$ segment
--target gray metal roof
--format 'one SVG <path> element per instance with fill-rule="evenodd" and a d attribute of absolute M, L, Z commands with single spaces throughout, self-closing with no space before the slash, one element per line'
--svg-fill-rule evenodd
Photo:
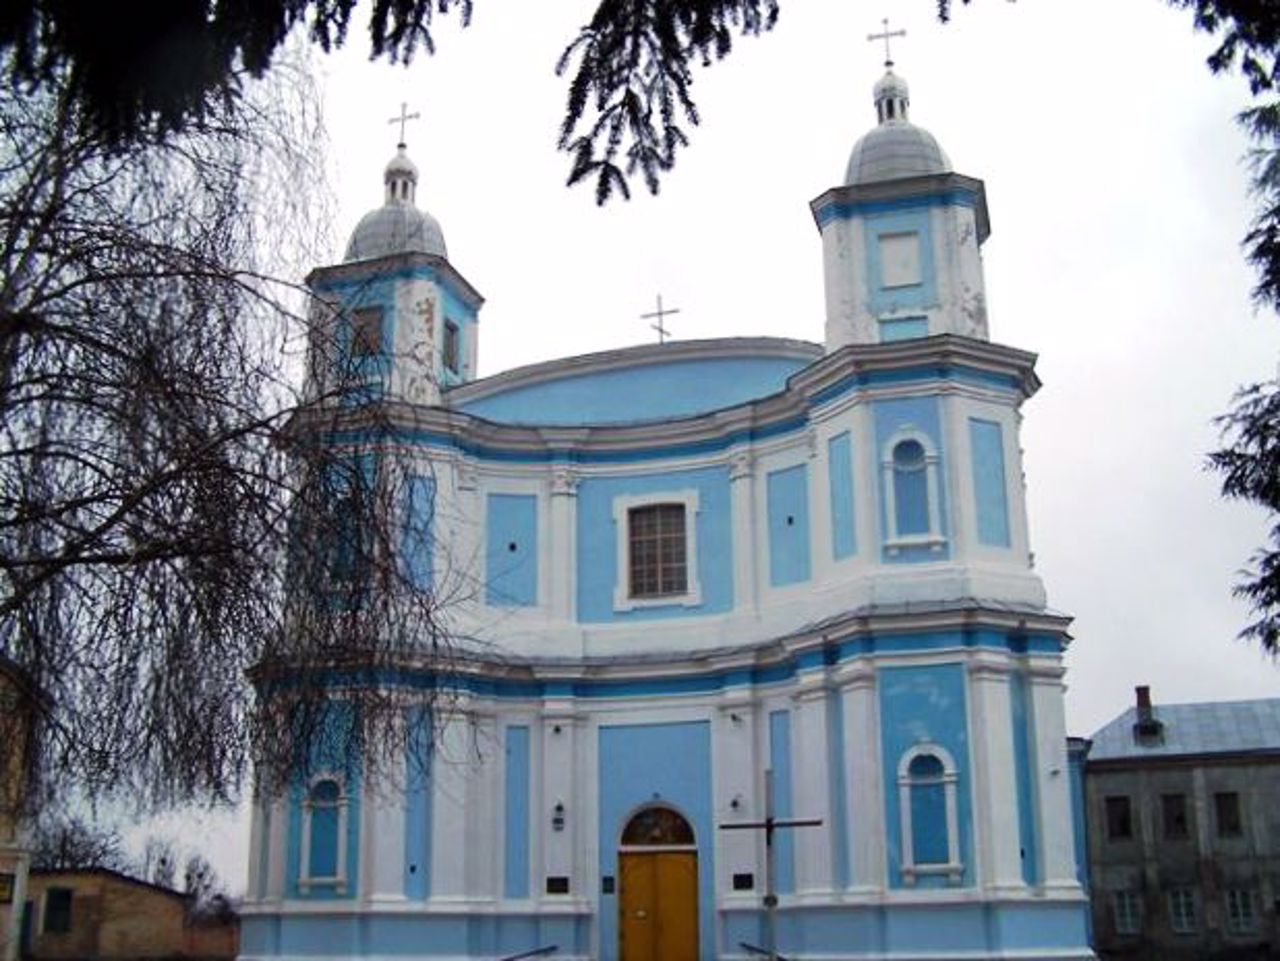
<path fill-rule="evenodd" d="M 851 153 L 846 172 L 845 184 L 854 185 L 917 176 L 950 172 L 952 168 L 949 160 L 933 136 L 926 130 L 906 121 L 888 121 L 878 125 L 857 141 Z"/>
<path fill-rule="evenodd" d="M 353 232 L 346 250 L 344 260 L 350 262 L 409 252 L 419 252 L 447 258 L 445 243 L 439 223 L 430 214 L 404 203 L 389 203 L 370 212 L 363 217 Z"/>
<path fill-rule="evenodd" d="M 1088 757 L 1090 761 L 1114 759 L 1270 751 L 1280 751 L 1280 698 L 1269 699 L 1181 704 L 1153 704 L 1154 718 L 1163 724 L 1162 740 L 1139 744 L 1134 735 L 1133 726 L 1137 719 L 1136 708 L 1132 706 L 1093 735 Z"/>

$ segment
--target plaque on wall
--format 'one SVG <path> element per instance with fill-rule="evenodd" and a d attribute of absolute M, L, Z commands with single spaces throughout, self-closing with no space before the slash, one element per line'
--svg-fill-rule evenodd
<path fill-rule="evenodd" d="M 10 873 L 0 873 L 0 904 L 11 904 L 13 900 L 14 890 L 15 875 Z"/>

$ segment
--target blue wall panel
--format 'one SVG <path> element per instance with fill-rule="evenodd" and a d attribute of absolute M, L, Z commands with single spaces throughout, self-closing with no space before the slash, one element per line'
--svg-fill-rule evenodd
<path fill-rule="evenodd" d="M 957 799 L 959 855 L 964 867 L 962 883 L 967 886 L 973 883 L 972 817 L 971 813 L 972 775 L 968 767 L 969 745 L 964 668 L 960 663 L 913 667 L 887 667 L 881 669 L 879 690 L 883 769 L 885 782 L 885 815 L 890 883 L 892 887 L 904 887 L 901 869 L 902 842 L 898 792 L 896 788 L 899 762 L 907 751 L 924 740 L 944 747 L 955 761 L 958 776 Z M 918 887 L 945 886 L 947 882 L 940 876 L 925 876 L 916 881 Z"/>
<path fill-rule="evenodd" d="M 880 341 L 884 343 L 920 338 L 928 335 L 928 322 L 927 317 L 917 317 L 882 318 L 879 322 Z"/>
<path fill-rule="evenodd" d="M 565 377 L 509 390 L 461 404 L 462 411 L 502 423 L 549 424 L 618 423 L 686 416 L 731 406 L 782 391 L 788 377 L 810 362 L 796 357 L 761 358 L 757 357 L 668 362 Z"/>
<path fill-rule="evenodd" d="M 433 535 L 436 486 L 434 477 L 426 475 L 412 475 L 408 480 L 405 494 L 406 506 L 406 517 L 402 542 L 402 552 L 407 579 L 416 588 L 427 591 L 433 588 Z"/>
<path fill-rule="evenodd" d="M 434 738 L 431 714 L 425 708 L 416 708 L 406 712 L 407 738 L 405 798 L 405 860 L 404 891 L 407 898 L 421 901 L 429 896 L 431 883 L 432 815 L 430 772 Z"/>
<path fill-rule="evenodd" d="M 782 586 L 807 581 L 810 577 L 810 543 L 808 509 L 808 477 L 806 464 L 799 464 L 792 467 L 767 473 L 767 502 L 770 570 L 770 583 L 774 586 Z"/>
<path fill-rule="evenodd" d="M 789 818 L 793 816 L 793 782 L 790 717 L 789 710 L 778 710 L 769 713 L 769 748 L 773 787 L 774 817 Z M 790 893 L 794 891 L 794 829 L 784 829 L 775 833 L 776 890 L 780 893 Z"/>
<path fill-rule="evenodd" d="M 491 606 L 531 606 L 537 603 L 538 572 L 537 499 L 535 495 L 489 494 L 487 498 L 486 539 L 486 600 Z"/>
<path fill-rule="evenodd" d="M 529 893 L 530 753 L 530 733 L 528 727 L 511 725 L 506 728 L 505 808 L 504 813 L 505 853 L 504 896 L 508 898 L 527 898 Z"/>
<path fill-rule="evenodd" d="M 833 692 L 827 699 L 828 763 L 831 774 L 832 795 L 830 805 L 832 824 L 832 842 L 834 846 L 834 875 L 836 887 L 841 889 L 850 887 L 850 866 L 847 809 L 847 788 L 844 759 L 844 718 L 843 699 L 839 692 Z"/>
<path fill-rule="evenodd" d="M 691 470 L 612 477 L 587 477 L 578 486 L 577 556 L 578 570 L 577 610 L 581 622 L 629 621 L 727 612 L 733 605 L 733 549 L 728 468 L 719 466 Z M 613 499 L 620 496 L 658 494 L 693 488 L 699 493 L 699 508 L 696 519 L 698 557 L 695 561 L 702 592 L 701 605 L 684 607 L 675 599 L 671 605 L 617 611 L 613 609 L 614 586 L 625 573 L 618 570 L 616 539 L 626 533 L 615 529 Z"/>
<path fill-rule="evenodd" d="M 937 305 L 938 299 L 930 214 L 928 210 L 909 210 L 897 212 L 868 215 L 864 221 L 864 234 L 868 265 L 868 300 L 871 313 L 878 315 L 904 310 L 919 310 Z M 919 257 L 920 283 L 908 286 L 884 287 L 879 237 L 886 235 L 915 233 L 919 240 Z"/>
<path fill-rule="evenodd" d="M 856 553 L 856 534 L 854 500 L 853 450 L 850 432 L 846 431 L 831 438 L 828 443 L 828 463 L 833 557 L 841 560 Z"/>
<path fill-rule="evenodd" d="M 1013 744 L 1018 805 L 1019 830 L 1023 877 L 1027 884 L 1036 884 L 1039 879 L 1037 822 L 1034 774 L 1036 767 L 1033 743 L 1031 739 L 1031 721 L 1027 683 L 1024 675 L 1017 673 L 1011 679 L 1010 686 Z"/>
<path fill-rule="evenodd" d="M 712 806 L 710 724 L 704 721 L 663 724 L 600 726 L 598 748 L 599 784 L 599 875 L 618 877 L 617 849 L 623 827 L 634 813 L 650 804 L 667 804 L 679 812 L 693 827 L 698 848 L 700 958 L 715 957 L 714 823 Z M 618 957 L 617 894 L 601 894 L 599 899 L 600 961 L 613 961 Z M 591 897 L 589 893 L 577 891 L 582 896 Z"/>
<path fill-rule="evenodd" d="M 359 740 L 355 730 L 358 721 L 349 703 L 331 701 L 329 708 L 316 722 L 316 731 L 310 747 L 310 775 L 331 774 L 341 779 L 346 799 L 346 856 L 344 889 L 340 891 L 330 885 L 313 885 L 304 891 L 299 886 L 302 864 L 303 803 L 308 791 L 310 778 L 303 773 L 296 777 L 290 787 L 286 844 L 285 885 L 287 896 L 321 900 L 354 898 L 358 890 L 359 876 L 359 828 L 361 821 L 361 781 L 359 760 L 352 750 Z"/>
<path fill-rule="evenodd" d="M 904 546 L 891 553 L 884 545 L 891 528 L 887 514 L 888 504 L 884 473 L 880 466 L 883 460 L 890 455 L 889 442 L 897 432 L 907 430 L 923 434 L 930 440 L 937 455 L 937 488 L 940 535 L 949 539 L 949 520 L 945 481 L 947 454 L 944 444 L 937 398 L 931 396 L 881 400 L 874 403 L 876 483 L 880 506 L 877 512 L 883 562 L 889 563 L 907 563 L 947 560 L 950 556 L 950 543 L 944 543 L 940 550 L 925 546 Z"/>
<path fill-rule="evenodd" d="M 1011 544 L 1006 487 L 1006 475 L 1001 425 L 995 422 L 970 418 L 969 425 L 973 481 L 979 542 L 986 545 L 1007 547 Z"/>

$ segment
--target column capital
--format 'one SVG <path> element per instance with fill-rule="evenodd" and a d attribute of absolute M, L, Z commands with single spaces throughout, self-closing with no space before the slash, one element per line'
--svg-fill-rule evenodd
<path fill-rule="evenodd" d="M 456 485 L 459 490 L 475 490 L 478 486 L 478 476 L 475 464 L 467 459 L 458 458 L 454 461 Z"/>
<path fill-rule="evenodd" d="M 754 469 L 755 459 L 754 453 L 749 450 L 738 450 L 731 455 L 729 466 L 729 474 L 731 482 L 751 478 Z"/>
<path fill-rule="evenodd" d="M 567 466 L 558 466 L 553 469 L 551 477 L 551 495 L 570 496 L 576 496 L 579 480 L 578 472 Z"/>
<path fill-rule="evenodd" d="M 876 681 L 876 672 L 874 666 L 865 659 L 860 658 L 839 664 L 834 672 L 834 679 L 836 686 L 842 690 L 853 689 L 874 688 Z"/>

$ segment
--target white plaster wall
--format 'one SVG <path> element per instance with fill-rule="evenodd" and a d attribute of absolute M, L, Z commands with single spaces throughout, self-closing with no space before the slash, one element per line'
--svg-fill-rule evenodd
<path fill-rule="evenodd" d="M 436 335 L 442 320 L 441 293 L 434 282 L 423 278 L 409 278 L 396 281 L 393 305 L 395 327 L 390 396 L 412 403 L 439 404 L 440 394 L 436 365 Z"/>

